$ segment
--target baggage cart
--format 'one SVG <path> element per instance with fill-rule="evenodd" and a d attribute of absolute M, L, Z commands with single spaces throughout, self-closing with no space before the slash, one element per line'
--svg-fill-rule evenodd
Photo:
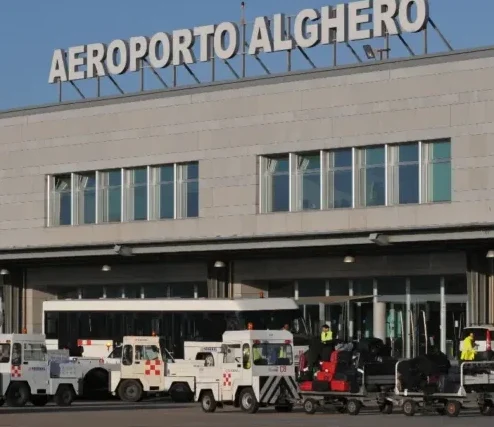
<path fill-rule="evenodd" d="M 300 391 L 301 398 L 304 411 L 308 414 L 313 414 L 319 409 L 326 407 L 332 407 L 341 413 L 346 413 L 350 415 L 358 415 L 363 407 L 377 407 L 384 414 L 392 414 L 394 405 L 393 392 L 395 380 L 394 375 L 366 375 L 365 366 L 361 369 L 358 369 L 362 376 L 362 383 L 357 392 L 327 391 Z M 378 391 L 370 391 L 367 389 L 371 386 L 380 388 Z"/>
<path fill-rule="evenodd" d="M 482 415 L 492 415 L 494 411 L 494 362 L 464 362 L 460 365 L 458 375 L 450 374 L 444 378 L 449 379 L 455 386 L 455 390 L 437 392 L 417 391 L 410 391 L 401 387 L 400 378 L 398 368 L 402 360 L 396 364 L 395 376 L 396 380 L 394 401 L 400 407 L 406 416 L 412 416 L 419 412 L 430 412 L 457 418 L 462 409 L 479 409 Z"/>

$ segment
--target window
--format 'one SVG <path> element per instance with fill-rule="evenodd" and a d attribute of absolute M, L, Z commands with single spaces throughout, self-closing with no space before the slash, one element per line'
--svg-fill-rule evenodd
<path fill-rule="evenodd" d="M 198 183 L 199 175 L 198 162 L 193 163 L 183 164 L 178 166 L 178 177 L 177 188 L 178 186 L 177 202 L 179 209 L 179 218 L 194 218 L 199 216 L 199 188 Z"/>
<path fill-rule="evenodd" d="M 4 344 L 0 344 L 0 363 L 8 363 L 10 360 L 10 344 L 2 343 Z"/>
<path fill-rule="evenodd" d="M 403 144 L 391 147 L 391 151 L 393 159 L 394 166 L 392 170 L 393 176 L 392 184 L 393 188 L 392 200 L 396 204 L 414 204 L 419 203 L 419 143 L 412 143 L 410 144 Z"/>
<path fill-rule="evenodd" d="M 138 345 L 136 346 L 135 347 L 135 360 L 157 360 L 160 358 L 160 354 L 159 349 L 157 346 L 153 345 Z"/>
<path fill-rule="evenodd" d="M 133 349 L 131 345 L 125 345 L 123 349 L 122 364 L 126 366 L 128 366 L 132 365 L 133 361 Z"/>
<path fill-rule="evenodd" d="M 159 175 L 156 196 L 157 194 L 158 218 L 161 219 L 173 219 L 175 216 L 175 167 L 172 165 L 158 167 L 158 173 Z"/>
<path fill-rule="evenodd" d="M 120 222 L 122 219 L 122 173 L 120 169 L 107 171 L 100 173 L 101 179 L 100 191 L 101 199 L 101 211 L 102 209 L 101 219 L 103 223 Z"/>
<path fill-rule="evenodd" d="M 261 158 L 263 174 L 263 200 L 262 207 L 264 212 L 286 212 L 290 210 L 289 202 L 290 200 L 289 194 L 290 188 L 290 178 L 289 155 L 273 158 Z"/>
<path fill-rule="evenodd" d="M 127 184 L 126 195 L 127 219 L 131 221 L 142 221 L 148 219 L 148 174 L 147 167 L 142 167 L 140 168 L 126 170 L 126 178 Z"/>
<path fill-rule="evenodd" d="M 321 168 L 320 153 L 313 154 L 301 155 L 297 156 L 296 178 L 297 176 L 296 187 L 297 203 L 296 210 L 316 210 L 321 208 Z"/>
<path fill-rule="evenodd" d="M 105 286 L 104 290 L 105 292 L 105 298 L 122 298 L 122 287 L 120 286 L 114 286 L 108 285 L 110 286 Z"/>
<path fill-rule="evenodd" d="M 22 347 L 20 343 L 14 343 L 13 345 L 12 358 L 12 365 L 15 366 L 20 366 L 22 362 Z"/>
<path fill-rule="evenodd" d="M 254 365 L 283 366 L 292 365 L 293 361 L 292 346 L 289 344 L 260 343 L 259 343 L 253 345 L 252 354 L 253 352 Z"/>
<path fill-rule="evenodd" d="M 225 351 L 223 359 L 224 363 L 240 363 L 240 344 L 229 344 L 221 347 Z"/>
<path fill-rule="evenodd" d="M 99 286 L 93 286 L 89 285 L 82 288 L 81 289 L 81 295 L 83 299 L 98 299 L 103 297 L 103 288 Z"/>
<path fill-rule="evenodd" d="M 71 225 L 72 221 L 72 179 L 70 174 L 64 175 L 54 176 L 52 182 L 52 191 L 50 203 L 51 203 L 51 224 L 56 226 Z"/>
<path fill-rule="evenodd" d="M 24 343 L 24 361 L 46 361 L 46 348 L 43 344 L 37 343 Z"/>
<path fill-rule="evenodd" d="M 436 141 L 424 144 L 425 152 L 425 162 L 426 164 L 425 173 L 427 181 L 426 198 L 427 202 L 447 202 L 451 201 L 452 195 L 452 190 L 451 181 L 452 177 L 451 166 L 451 145 L 450 141 Z"/>
<path fill-rule="evenodd" d="M 352 149 L 345 149 L 343 150 L 337 150 L 329 153 L 329 163 L 327 185 L 327 207 L 331 209 L 350 208 L 353 206 L 353 158 Z"/>
<path fill-rule="evenodd" d="M 384 206 L 386 202 L 385 195 L 386 165 L 385 146 L 379 146 L 377 147 L 371 147 L 360 150 L 359 174 L 360 192 L 360 206 Z"/>
<path fill-rule="evenodd" d="M 243 369 L 249 369 L 251 368 L 250 353 L 250 345 L 248 344 L 243 344 L 242 352 L 243 364 Z"/>
<path fill-rule="evenodd" d="M 96 221 L 96 172 L 89 172 L 91 173 L 78 174 L 74 175 L 76 181 L 75 186 L 76 195 L 75 199 L 76 207 L 75 211 L 76 213 L 76 224 L 94 224 Z"/>
<path fill-rule="evenodd" d="M 125 298 L 132 299 L 140 299 L 141 297 L 141 286 L 139 285 L 129 285 L 125 286 L 124 291 Z"/>

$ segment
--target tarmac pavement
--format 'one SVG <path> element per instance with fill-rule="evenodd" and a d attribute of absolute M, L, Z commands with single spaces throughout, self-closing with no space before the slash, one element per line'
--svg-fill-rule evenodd
<path fill-rule="evenodd" d="M 50 404 L 43 408 L 28 406 L 21 408 L 0 407 L 0 427 L 52 427 L 56 426 L 79 427 L 221 427 L 268 427 L 272 426 L 295 427 L 322 427 L 368 427 L 374 425 L 381 427 L 436 427 L 467 427 L 475 424 L 476 427 L 492 427 L 494 418 L 481 416 L 478 411 L 462 412 L 458 418 L 453 418 L 436 415 L 417 415 L 413 417 L 407 417 L 398 411 L 391 415 L 384 415 L 371 410 L 364 410 L 357 416 L 353 416 L 331 412 L 319 412 L 314 415 L 307 415 L 300 409 L 290 413 L 277 413 L 271 409 L 261 409 L 256 415 L 245 414 L 235 408 L 219 409 L 213 414 L 205 414 L 197 404 L 177 404 L 161 400 L 154 400 L 135 404 L 130 404 L 117 401 L 107 402 L 76 402 L 71 407 L 63 408 Z"/>

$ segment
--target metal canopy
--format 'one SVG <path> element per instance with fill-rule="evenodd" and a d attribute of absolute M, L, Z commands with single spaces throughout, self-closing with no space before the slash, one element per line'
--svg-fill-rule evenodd
<path fill-rule="evenodd" d="M 356 302 L 370 300 L 375 296 L 371 295 L 366 295 L 364 296 L 326 296 L 308 297 L 304 297 L 296 299 L 296 302 L 300 305 L 316 305 L 321 303 L 326 305 L 337 304 L 342 304 L 350 302 Z"/>

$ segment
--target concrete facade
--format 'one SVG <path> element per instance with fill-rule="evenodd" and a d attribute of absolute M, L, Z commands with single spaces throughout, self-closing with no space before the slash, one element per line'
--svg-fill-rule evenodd
<path fill-rule="evenodd" d="M 494 191 L 494 147 L 490 142 L 494 129 L 494 49 L 488 49 L 335 69 L 192 88 L 177 89 L 159 93 L 36 108 L 0 114 L 0 249 L 7 259 L 9 249 L 24 249 L 153 241 L 179 241 L 272 235 L 299 235 L 305 233 L 341 233 L 361 231 L 394 230 L 493 223 Z M 452 138 L 453 194 L 451 203 L 258 215 L 258 174 L 257 159 L 258 155 L 402 142 L 437 138 Z M 199 160 L 200 186 L 200 213 L 197 219 L 46 228 L 46 175 Z"/>

